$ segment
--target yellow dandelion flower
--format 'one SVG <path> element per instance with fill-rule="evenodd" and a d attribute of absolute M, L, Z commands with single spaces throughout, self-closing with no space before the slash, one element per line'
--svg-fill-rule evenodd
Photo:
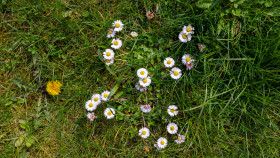
<path fill-rule="evenodd" d="M 61 88 L 62 84 L 58 81 L 57 80 L 55 81 L 49 81 L 47 84 L 47 85 L 46 89 L 49 94 L 54 96 L 59 94 L 61 92 Z"/>

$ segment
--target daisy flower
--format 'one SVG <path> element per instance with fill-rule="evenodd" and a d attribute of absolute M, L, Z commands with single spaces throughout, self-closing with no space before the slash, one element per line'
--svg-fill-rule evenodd
<path fill-rule="evenodd" d="M 100 104 L 101 102 L 101 96 L 98 94 L 94 94 L 91 99 L 94 105 L 96 105 L 96 106 Z"/>
<path fill-rule="evenodd" d="M 145 68 L 141 68 L 137 70 L 137 76 L 140 78 L 146 78 L 148 76 L 148 72 Z"/>
<path fill-rule="evenodd" d="M 185 140 L 185 136 L 183 135 L 178 134 L 178 138 L 174 141 L 178 144 L 180 144 L 184 142 Z"/>
<path fill-rule="evenodd" d="M 108 66 L 113 64 L 114 63 L 114 59 L 113 58 L 111 59 L 105 59 L 105 64 L 108 65 Z"/>
<path fill-rule="evenodd" d="M 181 31 L 178 37 L 179 37 L 179 40 L 184 43 L 186 43 L 191 40 L 192 37 L 191 34 L 182 33 L 184 32 L 182 31 Z"/>
<path fill-rule="evenodd" d="M 111 119 L 114 118 L 115 110 L 112 108 L 106 108 L 104 112 L 104 114 L 107 119 Z"/>
<path fill-rule="evenodd" d="M 146 89 L 147 91 L 147 87 L 144 87 L 138 84 L 135 85 L 135 86 L 137 90 L 139 90 L 141 92 L 145 91 Z"/>
<path fill-rule="evenodd" d="M 182 76 L 181 70 L 179 68 L 175 67 L 171 69 L 170 74 L 170 75 L 172 78 L 177 80 L 178 79 Z"/>
<path fill-rule="evenodd" d="M 150 10 L 146 12 L 146 15 L 149 20 L 151 20 L 154 16 L 153 12 L 152 14 L 151 11 Z"/>
<path fill-rule="evenodd" d="M 149 77 L 145 77 L 147 78 L 140 78 L 139 81 L 140 86 L 147 87 L 151 84 L 151 78 Z"/>
<path fill-rule="evenodd" d="M 199 48 L 200 52 L 204 52 L 203 51 L 206 47 L 206 46 L 202 44 L 198 44 L 198 50 Z"/>
<path fill-rule="evenodd" d="M 178 129 L 178 126 L 174 123 L 170 123 L 167 125 L 167 129 L 168 133 L 173 134 L 177 133 Z"/>
<path fill-rule="evenodd" d="M 138 35 L 138 33 L 134 31 L 132 32 L 131 33 L 132 38 L 133 37 L 137 37 Z"/>
<path fill-rule="evenodd" d="M 104 101 L 109 101 L 109 98 L 108 97 L 110 93 L 109 91 L 104 91 L 101 95 L 101 99 Z"/>
<path fill-rule="evenodd" d="M 159 150 L 165 148 L 167 145 L 167 139 L 163 137 L 160 137 L 157 141 L 156 145 L 155 145 L 158 149 Z"/>
<path fill-rule="evenodd" d="M 87 111 L 94 111 L 97 107 L 98 104 L 93 104 L 95 103 L 91 100 L 88 100 L 85 104 L 85 109 L 86 107 Z"/>
<path fill-rule="evenodd" d="M 186 64 L 194 61 L 190 55 L 188 54 L 186 54 L 182 56 L 182 63 L 186 65 Z"/>
<path fill-rule="evenodd" d="M 149 152 L 150 150 L 148 146 L 145 146 L 143 147 L 144 151 Z"/>
<path fill-rule="evenodd" d="M 114 31 L 118 32 L 122 30 L 124 25 L 120 20 L 116 20 L 116 22 L 115 20 L 112 26 L 115 27 L 114 30 Z"/>
<path fill-rule="evenodd" d="M 114 53 L 112 49 L 106 49 L 104 53 L 103 51 L 103 57 L 106 59 L 113 59 L 115 54 Z"/>
<path fill-rule="evenodd" d="M 116 33 L 114 30 L 115 29 L 110 28 L 108 31 L 107 36 L 107 38 L 114 38 Z"/>
<path fill-rule="evenodd" d="M 194 65 L 193 62 L 190 62 L 186 64 L 187 68 L 187 70 L 191 70 L 192 69 Z"/>
<path fill-rule="evenodd" d="M 177 108 L 178 110 L 178 107 L 174 105 L 170 105 L 167 110 L 168 114 L 171 116 L 176 116 L 178 113 Z"/>
<path fill-rule="evenodd" d="M 150 133 L 149 129 L 145 127 L 143 129 L 142 127 L 139 131 L 139 134 L 142 138 L 147 139 L 145 138 L 149 137 Z"/>
<path fill-rule="evenodd" d="M 112 39 L 114 40 L 110 43 L 112 43 L 111 47 L 115 49 L 117 49 L 121 48 L 122 44 L 122 41 L 119 39 Z"/>
<path fill-rule="evenodd" d="M 141 112 L 148 113 L 151 111 L 151 106 L 149 105 L 142 105 L 141 104 L 140 109 L 143 111 Z"/>
<path fill-rule="evenodd" d="M 93 121 L 96 117 L 93 112 L 92 113 L 88 113 L 87 116 L 90 120 L 91 121 Z"/>
<path fill-rule="evenodd" d="M 194 27 L 193 27 L 189 24 L 188 26 L 184 26 L 183 29 L 183 33 L 188 34 L 194 34 L 194 31 L 192 30 L 195 30 Z"/>
<path fill-rule="evenodd" d="M 158 149 L 156 150 L 161 150 L 161 148 L 156 144 L 153 145 Z"/>
<path fill-rule="evenodd" d="M 164 61 L 164 63 L 165 67 L 170 68 L 174 66 L 175 64 L 175 62 L 173 58 L 167 57 Z"/>
<path fill-rule="evenodd" d="M 53 96 L 55 96 L 59 94 L 60 92 L 61 94 L 61 88 L 62 84 L 58 81 L 57 80 L 55 81 L 49 81 L 47 84 L 46 89 L 49 94 Z"/>

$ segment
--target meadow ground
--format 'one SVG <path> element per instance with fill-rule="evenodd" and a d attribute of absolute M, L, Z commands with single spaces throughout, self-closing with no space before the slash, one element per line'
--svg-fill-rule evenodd
<path fill-rule="evenodd" d="M 280 65 L 280 34 L 280 0 L 257 0 L 250 2 L 243 0 L 208 0 L 188 1 L 182 0 L 166 1 L 160 0 L 147 2 L 143 0 L 136 1 L 128 0 L 111 1 L 103 0 L 74 0 L 48 1 L 38 0 L 16 1 L 2 0 L 1 4 L 0 61 L 0 157 L 137 157 L 141 156 L 196 157 L 214 156 L 235 157 L 279 157 L 280 93 Z M 115 63 L 109 67 L 104 64 L 100 53 L 110 46 L 110 40 L 105 36 L 113 21 L 120 19 L 125 24 L 124 29 L 116 36 L 123 41 L 123 47 L 115 52 Z M 114 90 L 115 94 L 110 101 L 99 106 L 95 113 L 98 117 L 92 122 L 86 117 L 85 102 L 95 93 L 100 93 L 105 90 Z M 142 67 L 147 68 L 153 81 L 145 94 L 135 90 L 135 84 L 138 80 L 136 70 Z M 152 112 L 145 115 L 146 124 L 151 131 L 151 136 L 144 141 L 138 134 L 138 130 L 143 126 L 142 117 L 139 106 L 147 101 L 153 108 Z M 183 75 L 179 80 L 172 80 L 162 62 L 167 57 L 174 58 L 178 67 L 182 69 Z M 174 142 L 175 137 L 167 133 L 166 128 L 167 122 L 177 122 L 180 133 L 186 136 L 186 140 L 181 146 Z M 178 36 L 183 26 L 189 24 L 195 27 L 195 33 L 191 41 L 185 44 L 179 41 Z M 51 97 L 46 91 L 47 81 L 58 80 L 63 84 L 61 95 Z M 189 72 L 181 62 L 183 54 L 191 54 L 195 59 L 195 67 Z M 168 147 L 158 152 L 153 145 L 160 136 L 168 138 Z M 103 115 L 105 107 L 112 107 L 116 109 L 116 118 L 107 121 Z M 179 115 L 171 118 L 165 109 L 172 104 L 179 106 Z M 197 49 L 197 43 L 203 43 L 207 47 L 203 53 Z M 145 15 L 148 9 L 156 15 L 150 21 Z M 131 31 L 137 31 L 139 35 L 136 39 L 130 36 Z M 149 147 L 149 153 L 143 150 L 144 145 Z"/>

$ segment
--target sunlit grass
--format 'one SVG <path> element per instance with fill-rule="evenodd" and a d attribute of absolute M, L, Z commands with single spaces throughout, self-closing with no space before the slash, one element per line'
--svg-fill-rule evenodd
<path fill-rule="evenodd" d="M 279 85 L 280 59 L 279 46 L 280 40 L 279 31 L 279 16 L 277 10 L 280 6 L 278 1 L 243 3 L 219 1 L 203 5 L 194 1 L 161 1 L 157 2 L 131 1 L 65 1 L 34 1 L 2 2 L 1 13 L 0 97 L 0 148 L 2 157 L 18 157 L 22 156 L 41 157 L 106 157 L 113 156 L 117 157 L 162 156 L 195 156 L 256 157 L 279 157 L 279 104 L 280 92 Z M 125 23 L 124 30 L 116 35 L 124 42 L 122 48 L 115 51 L 115 63 L 108 67 L 103 62 L 101 53 L 110 46 L 112 41 L 107 38 L 107 32 L 113 21 L 118 19 Z M 94 113 L 98 117 L 92 122 L 87 119 L 84 104 L 94 93 L 117 89 L 111 101 L 102 103 Z M 134 88 L 138 78 L 135 72 L 141 67 L 147 68 L 153 81 L 146 93 L 141 93 Z M 151 132 L 151 136 L 144 140 L 138 135 L 138 130 L 143 127 L 143 120 L 139 105 L 146 104 L 146 100 L 153 108 L 151 113 L 145 115 L 145 120 Z M 166 57 L 172 57 L 183 74 L 180 80 L 173 80 L 164 68 L 163 61 Z M 175 137 L 167 133 L 166 125 L 172 121 L 178 125 L 180 133 L 186 136 L 186 142 L 178 146 L 174 141 Z M 190 43 L 184 44 L 179 41 L 178 36 L 183 26 L 190 24 L 196 29 Z M 59 96 L 51 96 L 46 92 L 47 81 L 59 80 L 63 84 Z M 189 71 L 181 64 L 183 54 L 191 54 L 196 60 L 193 70 Z M 160 136 L 168 138 L 168 146 L 163 151 L 157 151 L 153 145 Z M 116 111 L 116 118 L 107 121 L 103 114 L 106 107 L 113 107 Z M 169 117 L 166 110 L 169 105 L 177 105 L 180 113 L 175 117 Z M 156 15 L 150 20 L 145 15 L 149 9 Z M 198 48 L 199 43 L 207 45 L 205 51 L 201 53 Z M 131 31 L 137 31 L 138 37 L 134 38 L 130 36 Z M 144 151 L 144 146 L 149 147 L 149 152 Z"/>

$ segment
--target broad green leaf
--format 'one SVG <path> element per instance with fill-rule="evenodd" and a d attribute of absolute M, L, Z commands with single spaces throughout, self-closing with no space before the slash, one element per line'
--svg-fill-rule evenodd
<path fill-rule="evenodd" d="M 15 147 L 18 147 L 23 143 L 24 139 L 22 136 L 20 137 L 19 138 L 15 143 Z"/>
<path fill-rule="evenodd" d="M 119 86 L 120 85 L 116 84 L 111 91 L 108 97 L 109 98 L 110 98 L 115 94 L 119 87 Z"/>
<path fill-rule="evenodd" d="M 270 16 L 280 16 L 280 7 L 276 8 L 273 8 L 265 10 L 264 13 Z"/>
<path fill-rule="evenodd" d="M 196 2 L 196 6 L 199 8 L 207 9 L 213 4 L 213 0 L 198 0 L 200 1 Z"/>
<path fill-rule="evenodd" d="M 124 92 L 120 92 L 118 93 L 113 97 L 116 99 L 120 97 L 123 93 Z"/>

